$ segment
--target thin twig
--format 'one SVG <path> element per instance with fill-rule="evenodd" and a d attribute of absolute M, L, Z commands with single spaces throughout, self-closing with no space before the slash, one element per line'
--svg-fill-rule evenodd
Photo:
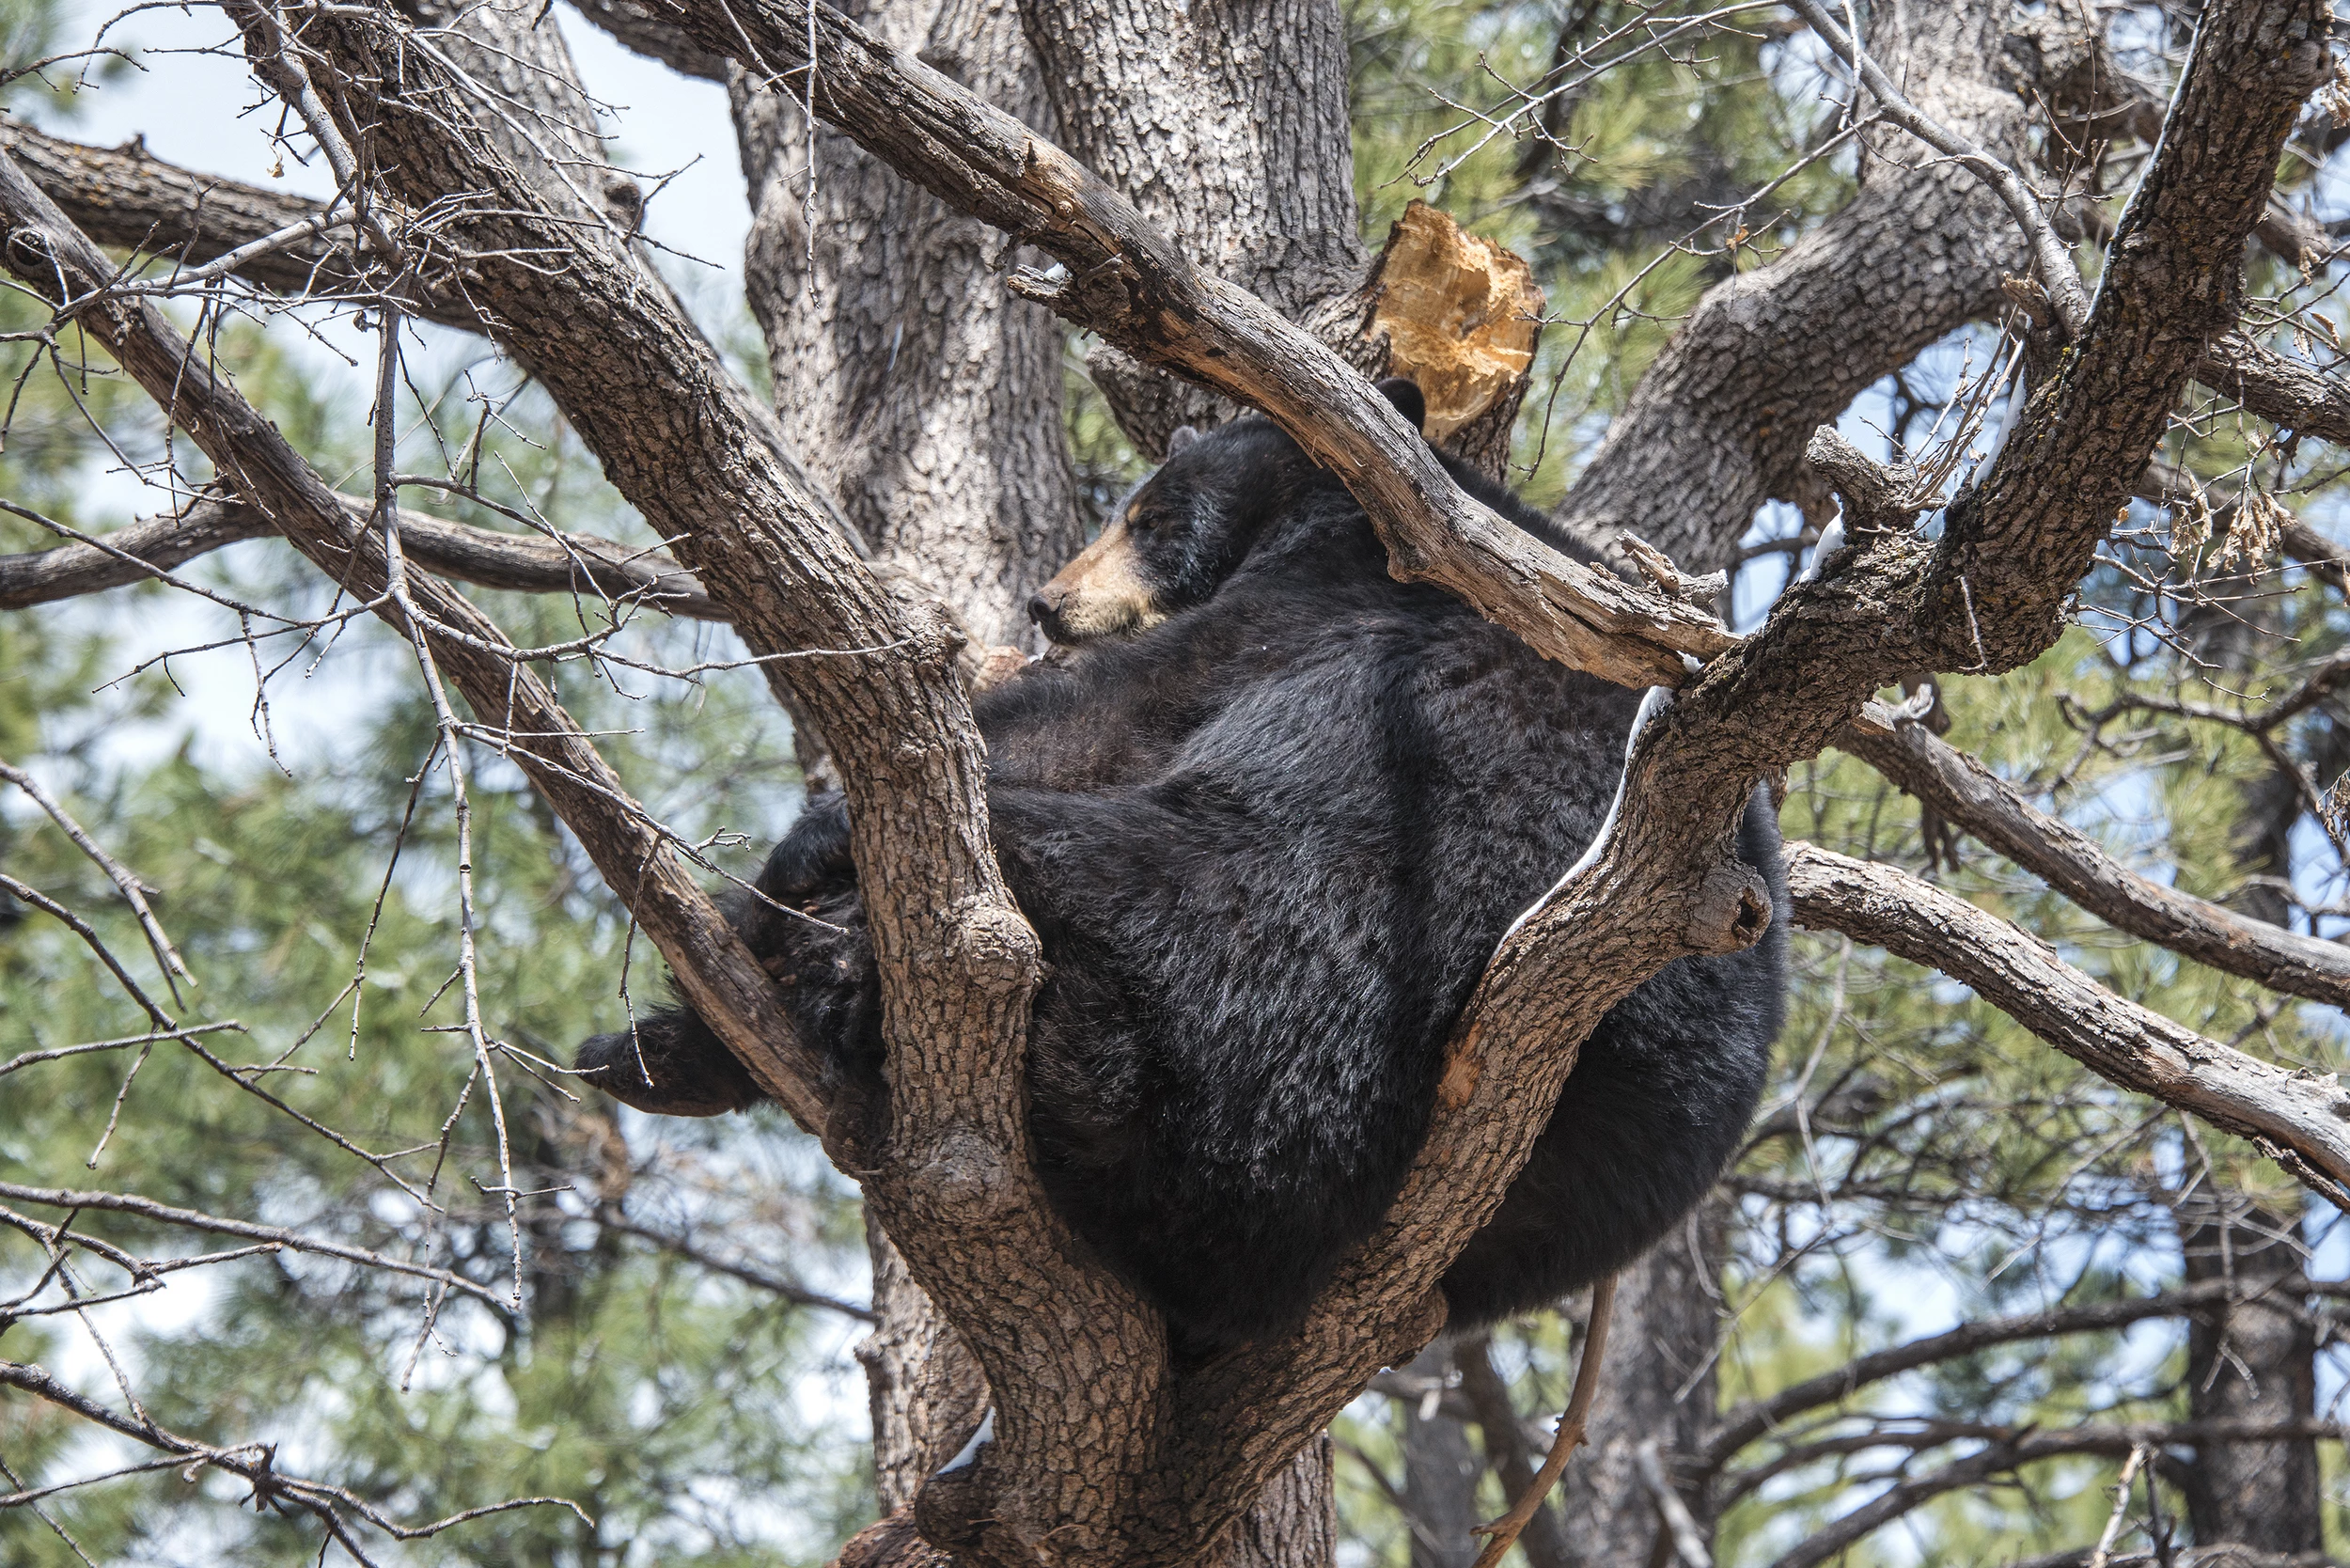
<path fill-rule="evenodd" d="M 1476 1532 L 1490 1537 L 1472 1568 L 1493 1568 L 1512 1545 L 1557 1482 L 1574 1450 L 1586 1441 L 1589 1412 L 1596 1392 L 1616 1289 L 1616 1278 L 1611 1275 L 1595 1285 L 1584 1343 L 1578 1361 L 1574 1389 L 1550 1450 L 1531 1483 L 1503 1517 L 1490 1525 L 1478 1527 Z"/>

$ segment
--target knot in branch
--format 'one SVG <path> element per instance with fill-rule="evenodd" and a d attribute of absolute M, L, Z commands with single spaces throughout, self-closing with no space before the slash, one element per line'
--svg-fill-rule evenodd
<path fill-rule="evenodd" d="M 1772 902 L 1767 886 L 1757 870 L 1734 859 L 1714 868 L 1700 886 L 1685 933 L 1686 944 L 1697 953 L 1719 956 L 1754 947 L 1767 930 L 1772 917 Z"/>
<path fill-rule="evenodd" d="M 1846 533 L 1855 535 L 1904 527 L 1932 504 L 1930 497 L 1919 496 L 1919 477 L 1908 465 L 1883 466 L 1862 453 L 1830 427 L 1823 426 L 1813 433 L 1806 448 L 1806 460 L 1827 478 L 1843 508 Z"/>

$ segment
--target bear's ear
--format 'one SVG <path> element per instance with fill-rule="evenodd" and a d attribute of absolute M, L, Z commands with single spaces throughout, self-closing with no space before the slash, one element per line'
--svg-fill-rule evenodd
<path fill-rule="evenodd" d="M 1419 388 L 1409 378 L 1390 377 L 1377 382 L 1377 390 L 1394 405 L 1416 429 L 1424 429 L 1426 415 L 1425 400 Z"/>
<path fill-rule="evenodd" d="M 1190 425 L 1185 424 L 1177 427 L 1168 436 L 1166 451 L 1166 458 L 1170 462 L 1199 439 L 1200 432 Z"/>

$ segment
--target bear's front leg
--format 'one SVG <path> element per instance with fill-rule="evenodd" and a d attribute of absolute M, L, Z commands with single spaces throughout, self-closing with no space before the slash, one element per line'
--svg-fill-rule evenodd
<path fill-rule="evenodd" d="M 638 1020 L 634 1032 L 626 1029 L 593 1037 L 579 1048 L 575 1065 L 583 1080 L 637 1109 L 662 1115 L 705 1117 L 743 1109 L 764 1096 L 736 1058 L 696 1014 L 682 1009 L 664 1009 Z"/>

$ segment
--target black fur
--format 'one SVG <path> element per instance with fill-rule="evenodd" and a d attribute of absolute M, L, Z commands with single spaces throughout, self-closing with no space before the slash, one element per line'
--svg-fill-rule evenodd
<path fill-rule="evenodd" d="M 1189 442 L 1132 497 L 1136 550 L 1168 618 L 1147 631 L 1030 668 L 977 704 L 990 756 L 989 808 L 1004 873 L 1050 960 L 1030 1035 L 1031 1121 L 1042 1179 L 1069 1224 L 1163 1307 L 1184 1347 L 1197 1352 L 1292 1326 L 1342 1256 L 1371 1232 L 1423 1136 L 1446 1033 L 1506 927 L 1578 856 L 1610 805 L 1637 695 L 1544 661 L 1441 590 L 1395 583 L 1361 509 L 1275 427 L 1251 416 Z M 1674 1223 L 1715 1180 L 1749 1120 L 1782 1012 L 1786 906 L 1772 808 L 1758 790 L 1740 847 L 1773 886 L 1777 917 L 1753 951 L 1671 964 L 1612 1011 L 1583 1048 L 1550 1125 L 1498 1213 L 1444 1278 L 1455 1328 L 1536 1307 L 1629 1261 Z M 842 799 L 814 799 L 758 880 L 771 899 L 846 928 L 840 935 L 741 899 L 729 913 L 784 984 L 802 1035 L 836 1063 L 844 1091 L 879 1089 L 878 992 L 854 887 Z M 640 1026 L 655 1085 L 640 1083 L 626 1033 L 591 1040 L 580 1055 L 637 1104 L 750 1097 L 739 1069 L 692 1013 L 676 1010 Z M 1480 476 L 1455 467 L 1455 478 L 1498 511 L 1566 550 L 1543 518 Z"/>

